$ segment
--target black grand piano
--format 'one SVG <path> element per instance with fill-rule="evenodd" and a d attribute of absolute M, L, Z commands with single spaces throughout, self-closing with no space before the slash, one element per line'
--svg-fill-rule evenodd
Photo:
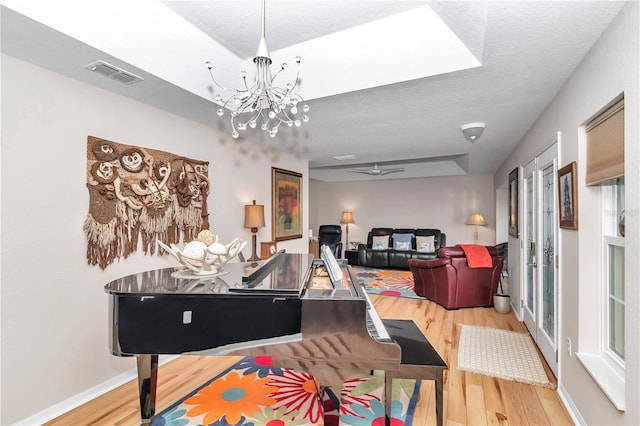
<path fill-rule="evenodd" d="M 104 289 L 109 295 L 110 350 L 114 356 L 136 356 L 142 424 L 148 424 L 155 412 L 158 354 L 171 354 L 271 356 L 275 365 L 307 372 L 315 376 L 323 386 L 340 388 L 347 378 L 375 370 L 384 370 L 386 380 L 386 411 L 390 413 L 391 379 L 396 378 L 414 378 L 436 381 L 436 406 L 438 425 L 442 425 L 442 394 L 443 372 L 447 366 L 412 321 L 380 319 L 363 287 L 359 283 L 346 263 L 335 259 L 330 251 L 322 248 L 322 259 L 314 259 L 312 255 L 280 252 L 266 261 L 229 263 L 215 276 L 200 276 L 173 268 L 154 270 L 122 277 L 107 284 Z"/>

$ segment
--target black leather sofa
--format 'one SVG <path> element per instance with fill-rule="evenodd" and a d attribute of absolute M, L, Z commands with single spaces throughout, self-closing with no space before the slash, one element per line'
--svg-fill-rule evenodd
<path fill-rule="evenodd" d="M 391 269 L 409 269 L 408 259 L 431 259 L 436 258 L 438 250 L 446 245 L 446 235 L 437 229 L 385 228 L 372 228 L 367 237 L 367 243 L 358 245 L 358 261 L 360 266 Z M 380 243 L 387 240 L 387 249 L 383 247 Z M 430 243 L 433 236 L 433 244 Z"/>

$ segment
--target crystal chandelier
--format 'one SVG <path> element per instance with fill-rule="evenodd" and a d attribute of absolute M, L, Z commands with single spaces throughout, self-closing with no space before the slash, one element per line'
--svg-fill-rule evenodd
<path fill-rule="evenodd" d="M 274 82 L 279 75 L 288 68 L 288 64 L 284 62 L 272 78 L 270 69 L 271 59 L 266 45 L 265 34 L 265 0 L 262 0 L 262 27 L 260 43 L 253 61 L 256 65 L 256 72 L 255 79 L 249 87 L 247 80 L 247 73 L 244 69 L 240 73 L 244 87 L 240 89 L 229 89 L 222 86 L 214 79 L 212 62 L 206 62 L 211 77 L 216 86 L 229 96 L 225 99 L 221 93 L 215 94 L 215 102 L 221 106 L 217 111 L 217 116 L 223 116 L 225 108 L 230 110 L 232 131 L 232 138 L 238 138 L 240 133 L 249 127 L 254 128 L 259 125 L 261 130 L 268 132 L 271 137 L 275 137 L 281 124 L 285 124 L 290 127 L 294 126 L 298 127 L 303 122 L 310 120 L 307 114 L 309 107 L 300 95 L 293 92 L 298 83 L 299 71 L 296 69 L 296 77 L 293 83 L 287 83 L 285 87 L 276 86 Z M 295 59 L 297 67 L 300 63 L 301 59 L 299 55 Z M 301 109 L 297 106 L 301 104 Z"/>

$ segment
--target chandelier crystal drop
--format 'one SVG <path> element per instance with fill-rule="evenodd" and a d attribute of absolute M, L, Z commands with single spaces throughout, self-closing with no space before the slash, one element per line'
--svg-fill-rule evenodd
<path fill-rule="evenodd" d="M 265 0 L 262 0 L 262 29 L 260 42 L 256 54 L 253 60 L 256 66 L 255 80 L 250 85 L 247 81 L 247 71 L 243 69 L 240 73 L 244 88 L 238 89 L 229 89 L 222 86 L 215 80 L 211 62 L 206 62 L 209 72 L 214 83 L 223 93 L 215 93 L 215 102 L 221 107 L 216 110 L 217 116 L 224 116 L 226 108 L 230 111 L 233 138 L 238 138 L 241 132 L 249 128 L 259 127 L 262 131 L 268 132 L 271 137 L 275 137 L 281 124 L 299 127 L 304 122 L 308 122 L 309 118 L 308 114 L 309 108 L 300 95 L 294 92 L 299 80 L 299 65 L 301 61 L 300 55 L 294 59 L 297 67 L 295 79 L 292 83 L 287 83 L 284 87 L 276 86 L 275 82 L 279 75 L 288 68 L 288 63 L 283 63 L 277 72 L 272 76 L 270 68 L 272 61 L 266 46 L 265 33 Z"/>

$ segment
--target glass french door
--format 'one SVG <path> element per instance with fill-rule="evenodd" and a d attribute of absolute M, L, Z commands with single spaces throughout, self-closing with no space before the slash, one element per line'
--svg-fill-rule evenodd
<path fill-rule="evenodd" d="M 523 320 L 553 372 L 557 375 L 557 236 L 558 232 L 557 211 L 557 144 L 555 144 L 523 168 L 523 202 L 524 206 L 523 241 L 523 280 Z"/>

